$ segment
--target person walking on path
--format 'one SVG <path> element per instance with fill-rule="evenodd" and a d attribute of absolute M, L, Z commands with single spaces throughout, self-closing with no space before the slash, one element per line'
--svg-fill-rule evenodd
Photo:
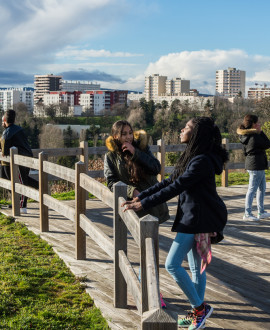
<path fill-rule="evenodd" d="M 4 129 L 2 136 L 1 141 L 2 156 L 10 156 L 10 147 L 16 147 L 18 150 L 18 154 L 24 156 L 33 157 L 33 154 L 23 130 L 20 126 L 13 124 L 15 123 L 16 113 L 13 109 L 8 109 L 4 114 L 2 118 L 2 125 Z M 38 182 L 30 177 L 29 176 L 30 169 L 26 167 L 19 166 L 19 178 L 21 183 L 28 186 L 38 189 Z M 27 213 L 27 196 L 21 196 L 20 207 L 20 211 L 23 215 Z M 10 180 L 10 164 L 2 161 L 3 175 L 6 179 Z"/>
<path fill-rule="evenodd" d="M 142 130 L 134 132 L 130 123 L 124 120 L 119 120 L 112 125 L 112 134 L 106 139 L 106 145 L 109 151 L 106 153 L 104 163 L 104 176 L 105 176 L 108 188 L 112 191 L 115 183 L 121 181 L 127 185 L 127 195 L 128 199 L 132 199 L 140 194 L 140 192 L 150 187 L 158 182 L 156 175 L 161 171 L 161 166 L 158 160 L 154 157 L 149 148 L 147 141 L 147 136 L 146 132 Z M 168 219 L 169 219 L 169 211 L 166 203 L 162 203 L 153 207 L 146 211 L 143 210 L 138 213 L 139 218 L 147 214 L 151 214 L 159 219 L 159 223 L 162 223 Z M 161 294 L 160 293 L 161 304 L 164 309 L 166 305 Z M 139 281 L 140 279 L 140 271 L 139 273 Z"/>
<path fill-rule="evenodd" d="M 186 149 L 181 155 L 175 167 L 173 174 L 167 179 L 142 192 L 134 199 L 123 204 L 125 210 L 132 209 L 137 212 L 157 205 L 179 195 L 177 211 L 172 230 L 177 233 L 168 254 L 165 264 L 166 269 L 175 280 L 190 301 L 192 311 L 185 317 L 178 320 L 178 325 L 192 330 L 204 328 L 206 320 L 213 312 L 213 307 L 206 303 L 204 299 L 206 284 L 206 274 L 205 267 L 211 262 L 211 236 L 218 242 L 223 238 L 222 232 L 227 221 L 227 210 L 225 204 L 218 195 L 216 189 L 215 174 L 221 174 L 225 163 L 228 159 L 228 152 L 222 147 L 220 131 L 211 118 L 205 117 L 198 117 L 190 120 L 181 131 L 180 137 L 182 143 L 187 143 Z M 192 280 L 181 263 L 187 255 L 190 270 L 192 274 Z"/>
<path fill-rule="evenodd" d="M 261 129 L 261 125 L 257 116 L 248 114 L 244 118 L 243 122 L 237 130 L 240 140 L 243 145 L 243 150 L 246 157 L 245 160 L 245 168 L 249 174 L 249 183 L 245 201 L 245 212 L 243 218 L 245 220 L 257 221 L 265 218 L 269 218 L 270 214 L 264 208 L 264 201 L 266 186 L 265 169 L 268 169 L 268 163 L 265 150 L 270 148 L 270 141 Z M 257 197 L 257 208 L 258 212 L 257 217 L 252 214 L 252 203 L 256 193 Z"/>

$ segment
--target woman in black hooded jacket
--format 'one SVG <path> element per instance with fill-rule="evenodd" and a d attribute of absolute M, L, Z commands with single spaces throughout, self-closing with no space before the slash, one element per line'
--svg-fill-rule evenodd
<path fill-rule="evenodd" d="M 268 163 L 265 150 L 270 148 L 270 141 L 261 129 L 261 127 L 257 116 L 247 114 L 237 131 L 240 141 L 243 145 L 243 150 L 246 157 L 245 162 L 245 168 L 249 174 L 249 185 L 245 201 L 245 213 L 243 217 L 244 220 L 258 221 L 260 219 L 266 218 L 270 217 L 270 213 L 266 212 L 264 208 L 264 199 L 266 187 L 265 169 L 268 169 Z M 256 218 L 252 213 L 252 203 L 256 193 L 257 191 L 257 203 L 258 215 Z"/>

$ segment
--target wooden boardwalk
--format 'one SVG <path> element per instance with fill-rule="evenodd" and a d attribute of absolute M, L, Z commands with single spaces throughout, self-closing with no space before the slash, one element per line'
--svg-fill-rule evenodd
<path fill-rule="evenodd" d="M 258 223 L 243 221 L 244 200 L 247 186 L 235 186 L 227 188 L 218 188 L 220 194 L 227 206 L 229 213 L 229 220 L 225 232 L 225 240 L 212 248 L 213 252 L 213 260 L 207 271 L 208 276 L 206 294 L 206 301 L 213 305 L 214 312 L 206 325 L 206 329 L 243 329 L 247 330 L 262 329 L 270 329 L 270 219 L 262 220 Z M 102 312 L 112 329 L 138 329 L 140 325 L 140 319 L 131 296 L 129 300 L 129 310 L 117 309 L 113 308 L 113 263 L 106 254 L 87 236 L 87 260 L 79 261 L 74 259 L 74 223 L 51 210 L 49 214 L 50 218 L 49 233 L 39 233 L 39 209 L 37 203 L 29 204 L 28 214 L 16 218 L 16 220 L 25 223 L 29 229 L 38 234 L 50 244 L 76 276 L 85 277 L 88 292 Z M 171 232 L 172 220 L 170 220 L 160 226 L 160 281 L 161 291 L 169 308 L 183 315 L 189 307 L 186 298 L 166 271 L 164 267 L 166 256 L 175 234 Z M 87 216 L 99 224 L 105 233 L 112 237 L 112 210 L 104 204 L 97 200 L 88 200 L 87 205 Z M 130 237 L 128 244 L 128 255 L 138 272 L 139 261 L 138 250 Z M 176 198 L 168 203 L 173 220 L 176 209 Z M 270 184 L 267 182 L 266 210 L 270 210 Z M 10 210 L 1 210 L 4 214 L 12 215 Z M 69 201 L 70 205 L 74 205 L 74 201 Z"/>

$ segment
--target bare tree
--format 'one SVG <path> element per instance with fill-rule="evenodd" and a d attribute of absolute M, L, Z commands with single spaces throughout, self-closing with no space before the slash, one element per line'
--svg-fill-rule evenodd
<path fill-rule="evenodd" d="M 61 129 L 53 125 L 43 125 L 41 133 L 39 136 L 40 142 L 40 148 L 62 148 L 64 147 L 64 143 L 63 134 Z"/>
<path fill-rule="evenodd" d="M 13 109 L 16 113 L 16 124 L 21 125 L 23 122 L 28 121 L 29 121 L 31 115 L 27 108 L 26 104 L 22 102 L 20 102 L 15 104 L 14 103 Z"/>

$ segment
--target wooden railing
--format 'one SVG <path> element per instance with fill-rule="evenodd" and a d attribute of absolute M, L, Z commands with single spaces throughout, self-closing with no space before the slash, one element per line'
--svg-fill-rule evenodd
<path fill-rule="evenodd" d="M 141 329 L 177 329 L 177 316 L 162 309 L 160 303 L 159 292 L 158 219 L 149 215 L 139 219 L 136 213 L 131 210 L 124 212 L 121 204 L 127 200 L 127 186 L 120 182 L 114 185 L 114 194 L 106 187 L 89 176 L 86 172 L 86 166 L 84 162 L 80 161 L 76 163 L 75 170 L 49 162 L 47 153 L 43 151 L 38 154 L 38 159 L 19 155 L 16 148 L 10 148 L 10 157 L 0 157 L 0 159 L 10 163 L 11 173 L 11 180 L 0 179 L 0 186 L 11 190 L 12 200 L 12 214 L 17 217 L 20 213 L 19 202 L 19 195 L 22 194 L 39 202 L 40 214 L 40 232 L 49 232 L 49 208 L 53 210 L 74 222 L 75 241 L 74 252 L 75 259 L 86 259 L 86 234 L 96 242 L 108 255 L 114 262 L 114 307 L 119 308 L 127 308 L 127 291 L 132 294 L 138 310 L 141 316 Z M 113 239 L 106 235 L 91 219 L 86 216 L 86 196 L 89 192 L 113 209 Z M 71 207 L 64 202 L 57 200 L 50 195 L 48 189 L 48 176 L 56 177 L 75 184 L 75 207 Z M 18 166 L 25 166 L 39 171 L 39 190 L 18 183 Z M 128 230 L 139 248 L 140 254 L 140 263 L 141 281 L 139 281 L 128 257 L 127 250 L 127 236 Z M 77 155 L 82 156 L 86 153 L 76 151 Z"/>

